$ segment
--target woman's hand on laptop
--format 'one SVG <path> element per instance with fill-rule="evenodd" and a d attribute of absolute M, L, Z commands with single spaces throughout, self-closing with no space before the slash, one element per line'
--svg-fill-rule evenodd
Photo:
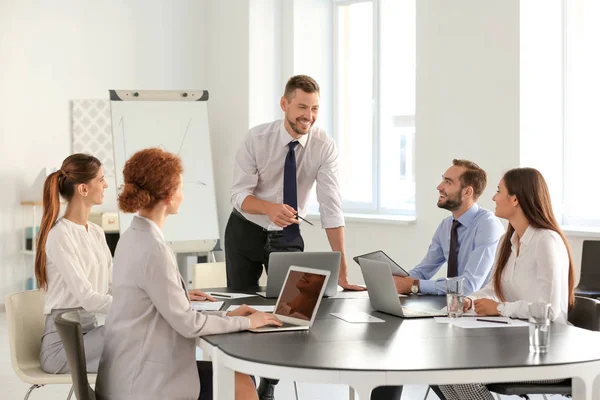
<path fill-rule="evenodd" d="M 278 326 L 282 326 L 283 324 L 274 314 L 261 312 L 255 312 L 249 316 L 250 322 L 250 329 L 254 329 L 269 325 Z"/>
<path fill-rule="evenodd" d="M 227 316 L 248 316 L 253 314 L 257 312 L 257 310 L 248 306 L 245 304 L 227 313 Z"/>

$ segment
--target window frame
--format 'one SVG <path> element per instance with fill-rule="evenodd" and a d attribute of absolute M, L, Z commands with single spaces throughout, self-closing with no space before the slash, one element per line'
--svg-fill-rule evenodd
<path fill-rule="evenodd" d="M 572 207 L 570 207 L 570 194 L 567 185 L 568 178 L 573 172 L 569 163 L 570 159 L 568 154 L 569 142 L 569 127 L 568 122 L 569 98 L 568 93 L 570 92 L 569 85 L 569 67 L 571 51 L 569 45 L 571 14 L 572 9 L 569 5 L 569 0 L 562 0 L 561 4 L 562 8 L 562 67 L 563 71 L 562 76 L 562 152 L 562 199 L 561 225 L 567 229 L 574 227 L 586 230 L 591 228 L 596 230 L 600 228 L 600 219 L 596 218 L 583 218 L 579 216 L 574 216 L 569 213 Z M 572 1 L 572 7 L 577 7 Z"/>
<path fill-rule="evenodd" d="M 339 28 L 340 7 L 363 3 L 371 3 L 373 8 L 373 68 L 372 91 L 373 96 L 372 103 L 372 131 L 373 135 L 372 142 L 372 185 L 371 189 L 372 199 L 371 203 L 350 201 L 342 199 L 343 212 L 361 214 L 384 215 L 415 217 L 416 213 L 416 205 L 410 209 L 393 209 L 381 207 L 381 161 L 380 157 L 381 141 L 380 121 L 381 117 L 381 80 L 380 76 L 381 54 L 381 19 L 382 0 L 333 0 L 333 22 L 332 26 L 333 38 L 333 58 L 332 62 L 333 76 L 333 118 L 332 123 L 334 140 L 339 144 L 340 134 L 338 117 L 341 113 L 341 102 L 338 93 L 340 85 L 337 72 L 339 68 L 340 45 Z M 412 120 L 416 137 L 416 129 L 414 125 L 415 115 L 402 115 L 403 119 Z M 415 140 L 414 136 L 411 148 L 406 150 L 412 152 L 414 166 Z M 414 167 L 410 168 L 414 171 Z"/>

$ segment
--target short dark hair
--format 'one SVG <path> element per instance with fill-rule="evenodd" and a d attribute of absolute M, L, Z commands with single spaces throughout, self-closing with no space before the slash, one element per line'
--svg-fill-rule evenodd
<path fill-rule="evenodd" d="M 452 165 L 466 168 L 466 171 L 462 173 L 460 177 L 461 187 L 464 188 L 468 186 L 472 186 L 474 193 L 474 199 L 477 200 L 481 196 L 487 185 L 487 174 L 479 165 L 471 161 L 460 159 L 454 159 Z"/>
<path fill-rule="evenodd" d="M 297 75 L 290 78 L 287 83 L 285 87 L 284 96 L 289 100 L 296 89 L 300 89 L 307 93 L 315 93 L 320 94 L 320 88 L 317 82 L 312 78 L 306 75 Z"/>

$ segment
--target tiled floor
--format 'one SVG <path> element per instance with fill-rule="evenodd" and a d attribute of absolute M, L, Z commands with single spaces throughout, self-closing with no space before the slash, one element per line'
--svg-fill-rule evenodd
<path fill-rule="evenodd" d="M 0 383 L 0 400 L 23 399 L 30 385 L 21 381 L 14 372 L 11 365 L 7 331 L 6 314 L 0 311 Z M 323 385 L 300 383 L 298 387 L 300 400 L 341 400 L 348 399 L 348 387 L 340 385 Z M 66 385 L 53 385 L 34 390 L 30 398 L 32 400 L 42 399 L 47 400 L 54 400 L 65 399 L 68 394 L 70 387 Z M 276 389 L 276 400 L 295 400 L 293 383 L 289 381 L 281 381 Z M 409 385 L 405 387 L 402 400 L 423 400 L 426 390 L 426 386 Z M 437 396 L 431 392 L 426 400 L 437 400 Z M 542 396 L 531 396 L 531 400 L 542 400 Z M 515 396 L 501 398 L 502 400 L 519 399 Z M 553 396 L 552 398 L 557 400 L 563 398 Z"/>

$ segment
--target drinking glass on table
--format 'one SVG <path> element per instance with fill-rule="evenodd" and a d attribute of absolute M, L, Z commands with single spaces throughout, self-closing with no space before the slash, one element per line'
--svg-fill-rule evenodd
<path fill-rule="evenodd" d="M 447 306 L 448 317 L 453 318 L 461 317 L 463 313 L 464 295 L 464 291 L 463 287 L 464 279 L 463 277 L 455 277 L 453 278 L 449 278 L 446 280 Z"/>
<path fill-rule="evenodd" d="M 529 320 L 530 324 L 529 331 L 529 347 L 531 353 L 546 353 L 548 350 L 550 338 L 551 304 L 537 302 L 529 304 L 529 311 L 530 315 Z"/>

